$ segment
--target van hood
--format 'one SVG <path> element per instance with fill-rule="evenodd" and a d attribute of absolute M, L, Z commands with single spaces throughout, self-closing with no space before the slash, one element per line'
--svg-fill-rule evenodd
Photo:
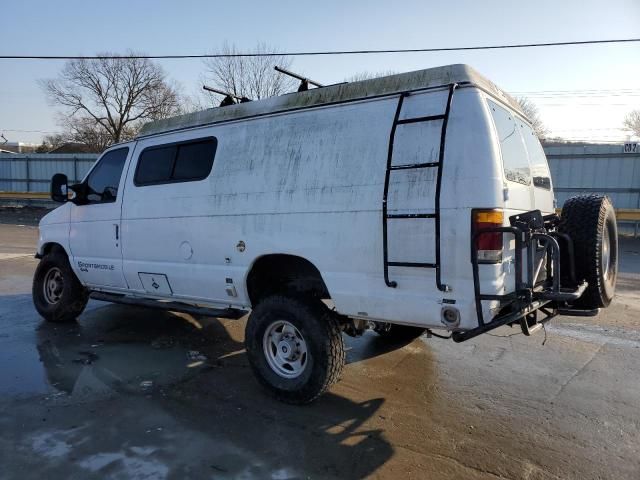
<path fill-rule="evenodd" d="M 66 223 L 70 223 L 70 210 L 71 208 L 70 203 L 65 203 L 46 214 L 39 222 L 39 227 L 42 227 L 48 225 Z"/>

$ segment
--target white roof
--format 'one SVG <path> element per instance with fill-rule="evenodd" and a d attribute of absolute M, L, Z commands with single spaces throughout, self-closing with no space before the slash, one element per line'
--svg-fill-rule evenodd
<path fill-rule="evenodd" d="M 209 109 L 146 123 L 138 136 L 146 136 L 170 131 L 279 112 L 309 107 L 363 99 L 428 88 L 448 85 L 452 83 L 476 85 L 509 105 L 518 112 L 523 113 L 515 100 L 469 66 L 462 64 L 454 64 L 360 81 L 333 85 L 234 105 Z"/>

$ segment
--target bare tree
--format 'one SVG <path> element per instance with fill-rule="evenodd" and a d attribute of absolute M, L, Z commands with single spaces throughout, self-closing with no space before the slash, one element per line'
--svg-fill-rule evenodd
<path fill-rule="evenodd" d="M 52 150 L 61 146 L 69 141 L 65 135 L 61 134 L 52 134 L 44 137 L 41 144 L 38 148 L 39 152 L 37 153 L 47 153 Z"/>
<path fill-rule="evenodd" d="M 297 88 L 298 82 L 292 78 L 275 71 L 273 67 L 277 65 L 289 69 L 292 63 L 291 58 L 275 54 L 266 56 L 248 57 L 219 57 L 204 59 L 206 69 L 203 79 L 204 83 L 237 96 L 253 99 L 261 99 L 293 91 Z M 275 49 L 263 43 L 258 43 L 251 53 L 265 54 L 275 52 Z M 228 55 L 232 55 L 240 53 L 236 46 L 225 43 L 217 53 Z M 207 94 L 212 103 L 219 99 L 215 94 Z"/>
<path fill-rule="evenodd" d="M 56 79 L 41 80 L 40 84 L 52 104 L 63 107 L 60 123 L 66 131 L 65 135 L 74 141 L 90 141 L 97 146 L 120 142 L 132 138 L 136 133 L 144 121 L 162 118 L 180 113 L 179 97 L 175 88 L 167 80 L 166 74 L 160 66 L 147 59 L 133 58 L 134 53 L 128 55 L 110 59 L 104 58 L 92 60 L 71 60 L 67 62 Z M 115 56 L 108 53 L 103 56 Z"/>
<path fill-rule="evenodd" d="M 527 118 L 531 123 L 535 133 L 539 139 L 544 139 L 549 133 L 549 131 L 545 125 L 540 117 L 539 111 L 536 105 L 531 100 L 526 97 L 516 97 L 516 100 L 525 114 Z"/>
<path fill-rule="evenodd" d="M 635 135 L 640 137 L 640 110 L 633 110 L 626 115 L 623 122 L 625 129 L 629 130 Z"/>

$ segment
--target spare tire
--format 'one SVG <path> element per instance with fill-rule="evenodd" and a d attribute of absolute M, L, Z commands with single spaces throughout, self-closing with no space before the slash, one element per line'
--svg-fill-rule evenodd
<path fill-rule="evenodd" d="M 575 265 L 576 281 L 587 280 L 588 287 L 582 296 L 573 305 L 580 308 L 591 309 L 607 307 L 610 303 L 614 296 L 618 267 L 618 245 L 617 228 L 615 212 L 609 197 L 600 195 L 583 195 L 570 198 L 564 203 L 560 218 L 559 231 L 569 235 L 573 241 Z"/>

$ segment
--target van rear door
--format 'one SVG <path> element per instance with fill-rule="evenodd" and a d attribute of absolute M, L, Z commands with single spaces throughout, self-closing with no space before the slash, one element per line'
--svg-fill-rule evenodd
<path fill-rule="evenodd" d="M 521 134 L 519 123 L 524 123 L 508 110 L 492 100 L 488 100 L 488 105 L 493 119 L 500 148 L 504 177 L 504 203 L 507 217 L 516 213 L 533 210 L 535 206 L 535 198 L 531 173 L 525 142 Z"/>
<path fill-rule="evenodd" d="M 529 125 L 520 119 L 516 119 L 518 127 L 525 144 L 527 151 L 532 180 L 534 199 L 534 208 L 540 210 L 545 214 L 554 213 L 554 196 L 549 168 L 546 156 L 542 147 L 534 131 Z"/>

